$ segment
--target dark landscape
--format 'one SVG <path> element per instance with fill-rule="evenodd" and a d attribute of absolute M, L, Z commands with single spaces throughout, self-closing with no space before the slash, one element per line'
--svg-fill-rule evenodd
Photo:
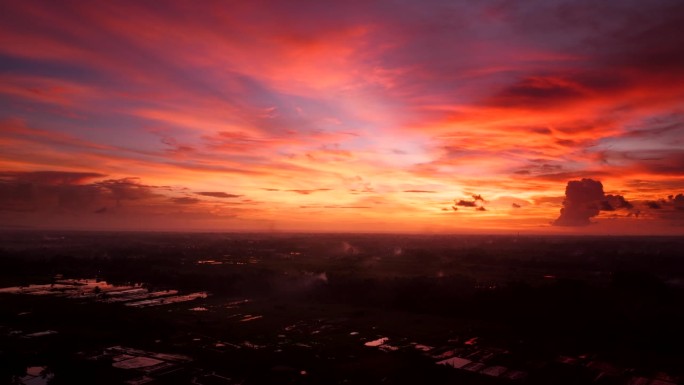
<path fill-rule="evenodd" d="M 684 378 L 684 332 L 684 267 L 680 253 L 684 244 L 682 237 L 615 237 L 444 235 L 294 234 L 78 232 L 2 232 L 0 245 L 0 347 L 0 383 L 197 384 L 396 384 L 419 383 L 448 384 L 680 384 Z"/>

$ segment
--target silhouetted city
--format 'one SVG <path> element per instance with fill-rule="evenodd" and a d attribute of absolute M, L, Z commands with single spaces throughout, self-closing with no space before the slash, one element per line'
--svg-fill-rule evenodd
<path fill-rule="evenodd" d="M 242 234 L 3 232 L 0 253 L 0 383 L 195 384 L 397 384 L 420 383 L 447 384 L 679 384 L 683 379 L 684 265 L 681 260 L 684 239 L 671 237 L 597 237 L 323 234 Z"/>

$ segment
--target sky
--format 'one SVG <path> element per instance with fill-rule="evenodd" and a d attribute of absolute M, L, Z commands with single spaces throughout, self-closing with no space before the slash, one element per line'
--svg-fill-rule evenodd
<path fill-rule="evenodd" d="M 328 1 L 28 1 L 4 1 L 0 18 L 0 228 L 208 231 L 422 232 L 593 234 L 684 234 L 684 3 L 680 1 Z"/>

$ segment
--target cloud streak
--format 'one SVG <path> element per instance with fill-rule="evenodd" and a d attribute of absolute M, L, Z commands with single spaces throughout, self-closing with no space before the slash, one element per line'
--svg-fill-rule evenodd
<path fill-rule="evenodd" d="M 238 198 L 242 196 L 243 195 L 231 194 L 223 192 L 197 192 L 194 194 L 196 194 L 209 197 L 220 198 Z"/>

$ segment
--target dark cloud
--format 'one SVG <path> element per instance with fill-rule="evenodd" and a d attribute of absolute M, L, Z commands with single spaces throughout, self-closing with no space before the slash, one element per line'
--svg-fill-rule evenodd
<path fill-rule="evenodd" d="M 534 77 L 523 79 L 503 90 L 490 100 L 490 104 L 500 107 L 516 107 L 537 108 L 552 107 L 562 104 L 579 100 L 586 95 L 577 87 L 554 78 Z"/>
<path fill-rule="evenodd" d="M 675 195 L 670 195 L 665 199 L 661 199 L 654 201 L 648 201 L 642 202 L 646 207 L 653 210 L 678 211 L 684 210 L 684 194 L 679 193 Z"/>
<path fill-rule="evenodd" d="M 36 178 L 34 174 L 25 176 L 20 172 L 15 173 L 4 173 L 0 180 L 0 222 L 41 227 L 54 227 L 88 229 L 101 228 L 129 228 L 149 229 L 170 226 L 180 229 L 187 225 L 187 220 L 202 219 L 209 215 L 219 218 L 231 218 L 244 210 L 233 207 L 244 203 L 229 201 L 222 204 L 213 201 L 211 207 L 201 204 L 201 200 L 187 192 L 179 196 L 182 187 L 155 186 L 143 184 L 138 178 L 111 179 L 80 184 L 54 184 L 55 178 Z M 67 181 L 76 181 L 81 179 L 67 177 Z"/>
<path fill-rule="evenodd" d="M 82 183 L 89 180 L 106 177 L 104 174 L 85 172 L 73 172 L 51 171 L 37 171 L 33 172 L 4 172 L 0 173 L 0 180 L 7 180 L 25 183 L 34 183 L 52 185 L 65 185 Z"/>
<path fill-rule="evenodd" d="M 647 180 L 635 179 L 633 180 L 628 180 L 625 184 L 628 188 L 640 191 L 649 193 L 654 194 L 662 193 L 662 191 L 684 190 L 684 179 L 680 180 L 663 179 L 657 180 Z"/>
<path fill-rule="evenodd" d="M 195 198 L 187 197 L 178 197 L 176 198 L 172 198 L 171 200 L 173 203 L 186 205 L 189 204 L 195 204 L 200 202 L 200 200 Z"/>
<path fill-rule="evenodd" d="M 72 172 L 43 171 L 39 172 L 5 172 L 0 175 L 0 211 L 16 211 L 39 212 L 47 211 L 103 213 L 106 208 L 114 202 L 118 208 L 123 201 L 147 200 L 162 196 L 158 191 L 160 187 L 144 185 L 136 178 L 131 178 L 103 180 L 89 183 L 84 182 L 93 179 L 102 177 L 102 174 Z"/>
<path fill-rule="evenodd" d="M 615 211 L 615 210 L 607 201 L 604 201 L 600 202 L 600 211 Z"/>
<path fill-rule="evenodd" d="M 667 148 L 662 149 L 640 150 L 621 150 L 621 151 L 610 149 L 596 152 L 603 161 L 611 163 L 618 163 L 626 165 L 632 168 L 634 173 L 641 173 L 680 176 L 684 171 L 684 150 L 675 150 Z M 607 148 L 614 145 L 621 145 L 623 141 L 627 142 L 624 137 L 617 137 L 606 141 L 601 145 Z M 663 137 L 658 140 L 671 144 L 675 144 L 676 142 Z M 633 138 L 626 137 L 628 140 Z M 684 135 L 684 130 L 681 134 Z"/>
<path fill-rule="evenodd" d="M 640 214 L 641 216 L 641 211 L 639 210 L 633 210 L 628 213 L 627 217 L 632 217 L 639 218 Z"/>
<path fill-rule="evenodd" d="M 572 135 L 575 134 L 602 130 L 605 126 L 610 126 L 615 123 L 611 121 L 604 118 L 599 119 L 567 121 L 561 124 L 554 127 L 554 129 L 560 133 Z"/>
<path fill-rule="evenodd" d="M 680 193 L 676 193 L 660 199 L 643 201 L 639 201 L 640 214 L 641 214 L 647 217 L 665 221 L 674 226 L 684 226 L 684 194 Z M 633 209 L 632 212 L 637 212 L 637 209 Z"/>
<path fill-rule="evenodd" d="M 591 179 L 585 178 L 578 181 L 568 181 L 565 192 L 565 198 L 560 216 L 552 223 L 557 226 L 585 226 L 591 223 L 590 219 L 598 215 L 600 211 L 614 211 L 620 209 L 630 209 L 634 207 L 622 195 L 606 195 L 604 192 L 602 182 Z"/>
<path fill-rule="evenodd" d="M 620 74 L 613 71 L 594 70 L 588 71 L 577 70 L 572 73 L 554 73 L 526 77 L 502 90 L 490 99 L 490 104 L 501 107 L 530 108 L 546 108 L 559 106 L 580 101 L 599 93 L 604 94 L 622 91 L 630 86 L 632 82 Z"/>
<path fill-rule="evenodd" d="M 454 204 L 456 204 L 456 206 L 469 207 L 475 207 L 477 206 L 475 202 L 474 201 L 460 200 Z"/>
<path fill-rule="evenodd" d="M 567 183 L 565 194 L 566 197 L 563 203 L 560 216 L 552 223 L 557 226 L 583 226 L 591 224 L 590 218 L 594 217 L 599 214 L 601 202 L 604 200 L 605 196 L 601 182 L 590 179 L 583 179 L 579 181 L 571 181 Z"/>
<path fill-rule="evenodd" d="M 517 208 L 515 209 L 520 208 L 521 208 L 521 205 L 516 203 L 512 203 L 512 208 Z"/>
<path fill-rule="evenodd" d="M 0 210 L 9 211 L 35 212 L 50 208 L 64 210 L 78 210 L 89 207 L 101 200 L 101 191 L 95 184 L 79 184 L 84 181 L 104 176 L 102 174 L 71 172 L 46 171 L 38 172 L 7 172 L 0 174 Z"/>
<path fill-rule="evenodd" d="M 629 202 L 621 195 L 609 195 L 611 194 L 605 196 L 605 200 L 602 203 L 602 210 L 608 211 L 612 211 L 620 209 L 632 209 L 633 205 Z"/>
<path fill-rule="evenodd" d="M 667 71 L 676 74 L 681 74 L 684 67 L 684 53 L 679 48 L 684 41 L 681 27 L 684 20 L 684 6 L 681 2 L 673 1 L 658 1 L 655 6 L 649 8 L 647 13 L 636 14 L 638 10 L 633 8 L 631 18 L 640 24 L 638 28 L 624 28 L 611 38 L 616 40 L 617 46 L 607 52 L 616 52 L 610 58 L 613 63 L 617 64 L 626 65 L 636 70 L 647 71 Z"/>
<path fill-rule="evenodd" d="M 607 70 L 626 68 L 636 71 L 666 70 L 676 73 L 681 73 L 684 66 L 684 54 L 680 48 L 684 40 L 681 30 L 684 11 L 684 5 L 678 0 L 662 0 L 646 3 L 634 1 L 607 2 L 571 1 L 546 2 L 543 6 L 533 7 L 520 6 L 516 2 L 505 6 L 511 22 L 519 28 L 520 32 L 539 37 L 539 42 L 551 47 L 557 47 L 561 45 L 564 50 L 571 50 L 591 57 L 594 64 Z M 611 80 L 593 79 L 598 83 Z M 606 22 L 606 15 L 610 15 L 610 23 Z"/>
<path fill-rule="evenodd" d="M 648 95 L 649 100 L 667 99 L 675 107 L 681 94 L 681 85 L 684 78 L 684 36 L 681 29 L 684 22 L 684 3 L 676 0 L 660 0 L 646 3 L 633 1 L 603 2 L 573 1 L 560 1 L 539 2 L 532 7 L 513 2 L 501 6 L 501 11 L 519 35 L 533 38 L 537 48 L 572 55 L 574 62 L 566 61 L 563 66 L 554 66 L 557 62 L 521 73 L 505 87 L 484 102 L 495 106 L 528 109 L 539 109 L 560 107 L 577 102 L 583 103 L 595 100 L 614 104 L 615 108 L 625 108 L 630 110 L 639 104 L 639 98 L 632 98 L 634 94 Z M 673 163 L 664 161 L 656 163 L 664 168 L 663 173 L 676 173 L 676 167 L 667 167 Z M 623 107 L 616 101 L 621 99 L 625 100 Z M 668 95 L 668 90 L 680 90 Z"/>
<path fill-rule="evenodd" d="M 567 139 L 559 139 L 555 141 L 556 143 L 557 144 L 566 147 L 572 147 L 577 145 L 578 143 L 578 142 L 573 140 Z"/>
<path fill-rule="evenodd" d="M 242 196 L 243 195 L 230 194 L 223 192 L 197 192 L 194 194 L 211 197 L 220 198 L 237 198 Z"/>
<path fill-rule="evenodd" d="M 536 179 L 552 181 L 562 181 L 570 179 L 579 178 L 585 179 L 589 177 L 606 176 L 611 176 L 610 172 L 594 170 L 580 170 L 576 171 L 560 172 L 556 173 L 542 174 L 535 175 Z"/>
<path fill-rule="evenodd" d="M 675 209 L 680 210 L 684 210 L 684 194 L 680 194 L 682 193 L 678 194 L 675 197 L 671 199 L 673 203 Z"/>
<path fill-rule="evenodd" d="M 455 201 L 455 205 L 451 207 L 454 211 L 458 210 L 456 206 L 465 207 L 470 207 L 474 208 L 478 211 L 486 211 L 486 209 L 481 205 L 487 202 L 480 194 L 471 194 L 472 200 L 468 200 L 462 199 Z"/>
<path fill-rule="evenodd" d="M 155 187 L 141 184 L 138 178 L 122 178 L 124 179 L 112 180 L 107 180 L 95 183 L 94 186 L 99 188 L 116 201 L 118 207 L 122 201 L 130 200 L 129 201 L 141 200 L 160 196 L 154 191 Z"/>
<path fill-rule="evenodd" d="M 514 171 L 515 174 L 522 175 L 527 175 L 544 176 L 549 175 L 562 174 L 563 166 L 559 164 L 552 164 L 545 161 L 531 160 L 528 168 L 523 169 Z"/>
<path fill-rule="evenodd" d="M 533 127 L 529 128 L 529 132 L 530 131 L 537 134 L 546 135 L 551 135 L 552 133 L 552 131 L 547 127 Z"/>
<path fill-rule="evenodd" d="M 60 185 L 50 189 L 50 186 L 40 185 L 34 185 L 34 187 L 41 195 L 48 192 L 56 194 L 58 207 L 71 211 L 79 211 L 84 207 L 94 207 L 102 201 L 102 191 L 94 185 Z M 43 199 L 46 199 L 46 195 L 42 195 Z"/>
<path fill-rule="evenodd" d="M 673 151 L 669 150 L 663 150 L 659 151 L 642 152 L 636 156 L 642 155 L 642 159 L 637 158 L 633 160 L 638 162 L 641 169 L 646 172 L 659 174 L 680 176 L 684 171 L 684 150 Z"/>

